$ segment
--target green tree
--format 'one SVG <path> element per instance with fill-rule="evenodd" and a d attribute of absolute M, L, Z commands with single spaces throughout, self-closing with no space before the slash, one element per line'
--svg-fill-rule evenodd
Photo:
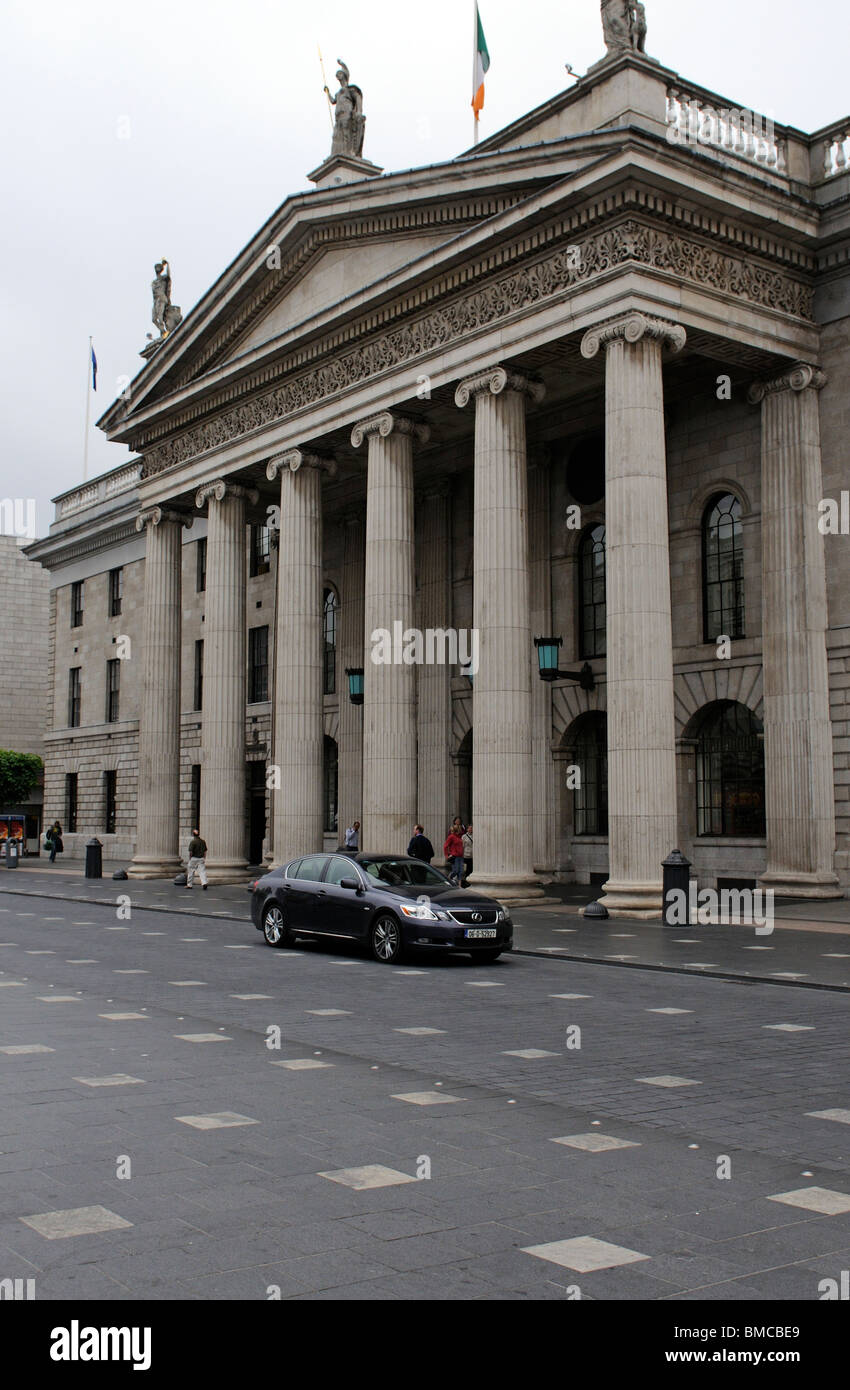
<path fill-rule="evenodd" d="M 15 806 L 25 801 L 31 790 L 36 784 L 43 769 L 42 759 L 38 755 L 21 753 L 0 749 L 0 808 Z"/>

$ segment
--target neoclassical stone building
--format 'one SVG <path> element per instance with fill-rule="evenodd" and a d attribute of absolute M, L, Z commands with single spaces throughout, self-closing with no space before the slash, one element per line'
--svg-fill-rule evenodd
<path fill-rule="evenodd" d="M 357 817 L 365 848 L 403 851 L 415 819 L 440 843 L 455 812 L 475 822 L 475 880 L 520 900 L 555 878 L 604 884 L 607 905 L 636 915 L 659 910 L 662 860 L 678 844 L 703 882 L 757 879 L 785 894 L 838 896 L 850 880 L 850 537 L 819 530 L 819 503 L 842 497 L 850 432 L 850 119 L 813 134 L 754 120 L 636 50 L 619 46 L 571 88 L 451 162 L 392 174 L 340 153 L 313 173 L 314 190 L 289 197 L 178 328 L 150 351 L 138 377 L 100 422 L 110 438 L 132 446 L 138 461 L 59 498 L 51 535 L 28 552 L 52 572 L 53 731 L 48 741 L 46 815 L 74 818 L 70 848 L 94 832 L 140 876 L 171 875 L 199 816 L 213 878 L 237 878 L 264 854 L 276 863 L 329 844 Z M 374 663 L 373 633 L 475 629 L 480 648 L 474 677 L 443 661 Z M 592 668 L 593 680 L 539 679 L 534 638 L 561 637 L 560 669 Z M 364 670 L 362 705 L 350 701 L 347 672 Z"/>

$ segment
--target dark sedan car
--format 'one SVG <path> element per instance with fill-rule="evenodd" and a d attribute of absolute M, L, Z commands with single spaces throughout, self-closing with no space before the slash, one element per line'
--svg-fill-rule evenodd
<path fill-rule="evenodd" d="M 491 962 L 513 947 L 513 926 L 507 909 L 473 889 L 458 889 L 442 872 L 419 860 L 402 856 L 366 854 L 348 855 L 323 853 L 305 856 L 256 880 L 250 887 L 252 920 L 270 947 L 289 946 L 296 937 L 353 939 L 368 945 L 374 958 L 381 963 L 396 963 L 407 946 L 465 952 L 482 962 Z"/>

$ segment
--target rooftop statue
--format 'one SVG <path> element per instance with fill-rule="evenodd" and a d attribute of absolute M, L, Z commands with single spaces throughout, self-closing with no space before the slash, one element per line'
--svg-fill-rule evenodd
<path fill-rule="evenodd" d="M 182 310 L 171 303 L 171 276 L 169 262 L 164 258 L 155 265 L 156 278 L 152 283 L 153 304 L 152 321 L 160 332 L 160 337 L 164 338 L 178 326 L 182 320 Z"/>
<path fill-rule="evenodd" d="M 347 155 L 362 159 L 365 128 L 365 117 L 363 113 L 363 95 L 360 88 L 349 83 L 350 72 L 347 65 L 339 58 L 339 69 L 336 75 L 341 85 L 335 96 L 331 95 L 327 85 L 324 89 L 330 102 L 335 108 L 335 122 L 331 155 Z"/>
<path fill-rule="evenodd" d="M 601 13 L 605 42 L 610 53 L 617 53 L 630 50 L 645 51 L 645 43 L 647 27 L 644 3 L 632 3 L 632 0 L 601 0 Z"/>

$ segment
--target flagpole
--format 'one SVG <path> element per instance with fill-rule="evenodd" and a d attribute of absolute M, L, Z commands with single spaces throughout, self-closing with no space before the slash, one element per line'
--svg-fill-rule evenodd
<path fill-rule="evenodd" d="M 90 428 L 91 373 L 92 369 L 92 336 L 89 336 L 89 343 L 87 365 L 85 435 L 84 442 L 83 481 L 87 480 L 89 438 Z"/>

